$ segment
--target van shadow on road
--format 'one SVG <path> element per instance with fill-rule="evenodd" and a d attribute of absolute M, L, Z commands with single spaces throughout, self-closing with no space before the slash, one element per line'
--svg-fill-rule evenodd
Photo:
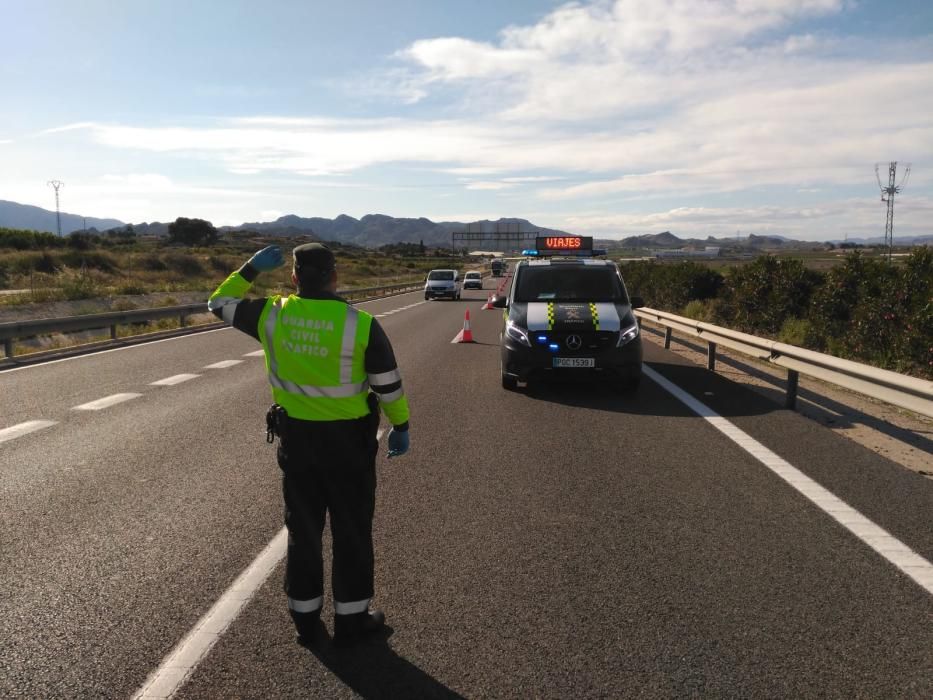
<path fill-rule="evenodd" d="M 336 649 L 329 644 L 307 647 L 310 652 L 348 687 L 364 699 L 395 698 L 418 698 L 452 700 L 465 700 L 463 696 L 451 690 L 436 679 L 396 653 L 386 642 L 392 631 L 390 626 L 383 638 L 348 649 Z"/>
<path fill-rule="evenodd" d="M 598 375 L 556 374 L 552 376 L 532 379 L 528 386 L 517 391 L 530 399 L 603 411 L 636 415 L 675 417 L 687 417 L 696 414 L 647 377 L 643 377 L 640 387 L 633 391 L 620 390 Z M 782 410 L 782 407 L 752 391 L 704 368 L 692 365 L 651 362 L 645 364 L 689 393 L 724 417 L 763 415 Z"/>

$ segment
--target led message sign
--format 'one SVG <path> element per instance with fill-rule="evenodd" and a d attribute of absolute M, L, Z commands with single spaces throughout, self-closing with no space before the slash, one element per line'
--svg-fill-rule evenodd
<path fill-rule="evenodd" d="M 569 236 L 546 236 L 546 237 L 536 237 L 536 248 L 540 254 L 550 252 L 566 252 L 591 251 L 593 244 L 593 237 Z"/>

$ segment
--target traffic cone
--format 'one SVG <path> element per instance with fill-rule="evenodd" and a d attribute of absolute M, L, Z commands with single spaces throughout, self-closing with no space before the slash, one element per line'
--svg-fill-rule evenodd
<path fill-rule="evenodd" d="M 492 299 L 494 295 L 492 294 L 491 293 L 487 301 L 481 308 L 481 310 L 494 310 L 494 307 L 492 305 Z"/>
<path fill-rule="evenodd" d="M 464 324 L 463 328 L 454 339 L 451 343 L 474 343 L 470 326 L 470 317 L 469 308 L 465 312 Z"/>

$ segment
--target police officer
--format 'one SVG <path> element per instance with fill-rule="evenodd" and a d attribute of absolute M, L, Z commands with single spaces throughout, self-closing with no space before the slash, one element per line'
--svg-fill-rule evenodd
<path fill-rule="evenodd" d="M 321 243 L 310 243 L 294 248 L 292 279 L 298 294 L 255 299 L 243 299 L 258 274 L 285 264 L 279 246 L 265 247 L 223 282 L 211 296 L 207 307 L 225 322 L 261 341 L 265 354 L 266 368 L 275 403 L 283 409 L 277 458 L 282 471 L 288 541 L 285 590 L 300 642 L 313 641 L 320 619 L 324 590 L 321 542 L 326 515 L 329 511 L 333 546 L 332 585 L 335 612 L 334 644 L 345 647 L 383 629 L 385 614 L 369 607 L 374 591 L 374 562 L 372 534 L 376 482 L 375 465 L 379 406 L 393 427 L 388 436 L 389 458 L 404 454 L 409 449 L 409 410 L 391 344 L 377 320 L 336 295 L 337 279 L 334 254 Z"/>

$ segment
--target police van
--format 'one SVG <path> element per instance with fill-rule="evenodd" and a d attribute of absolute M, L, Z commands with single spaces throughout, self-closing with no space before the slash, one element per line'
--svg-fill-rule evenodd
<path fill-rule="evenodd" d="M 629 297 L 618 267 L 614 262 L 593 256 L 605 253 L 593 250 L 591 237 L 569 236 L 537 237 L 535 248 L 522 253 L 528 257 L 515 265 L 512 283 L 507 296 L 493 296 L 492 307 L 503 309 L 503 325 L 501 335 L 501 382 L 504 389 L 515 390 L 518 383 L 557 373 L 590 373 L 611 379 L 614 385 L 625 390 L 637 389 L 642 375 L 642 350 L 640 332 L 633 310 L 644 305 L 639 297 Z"/>

